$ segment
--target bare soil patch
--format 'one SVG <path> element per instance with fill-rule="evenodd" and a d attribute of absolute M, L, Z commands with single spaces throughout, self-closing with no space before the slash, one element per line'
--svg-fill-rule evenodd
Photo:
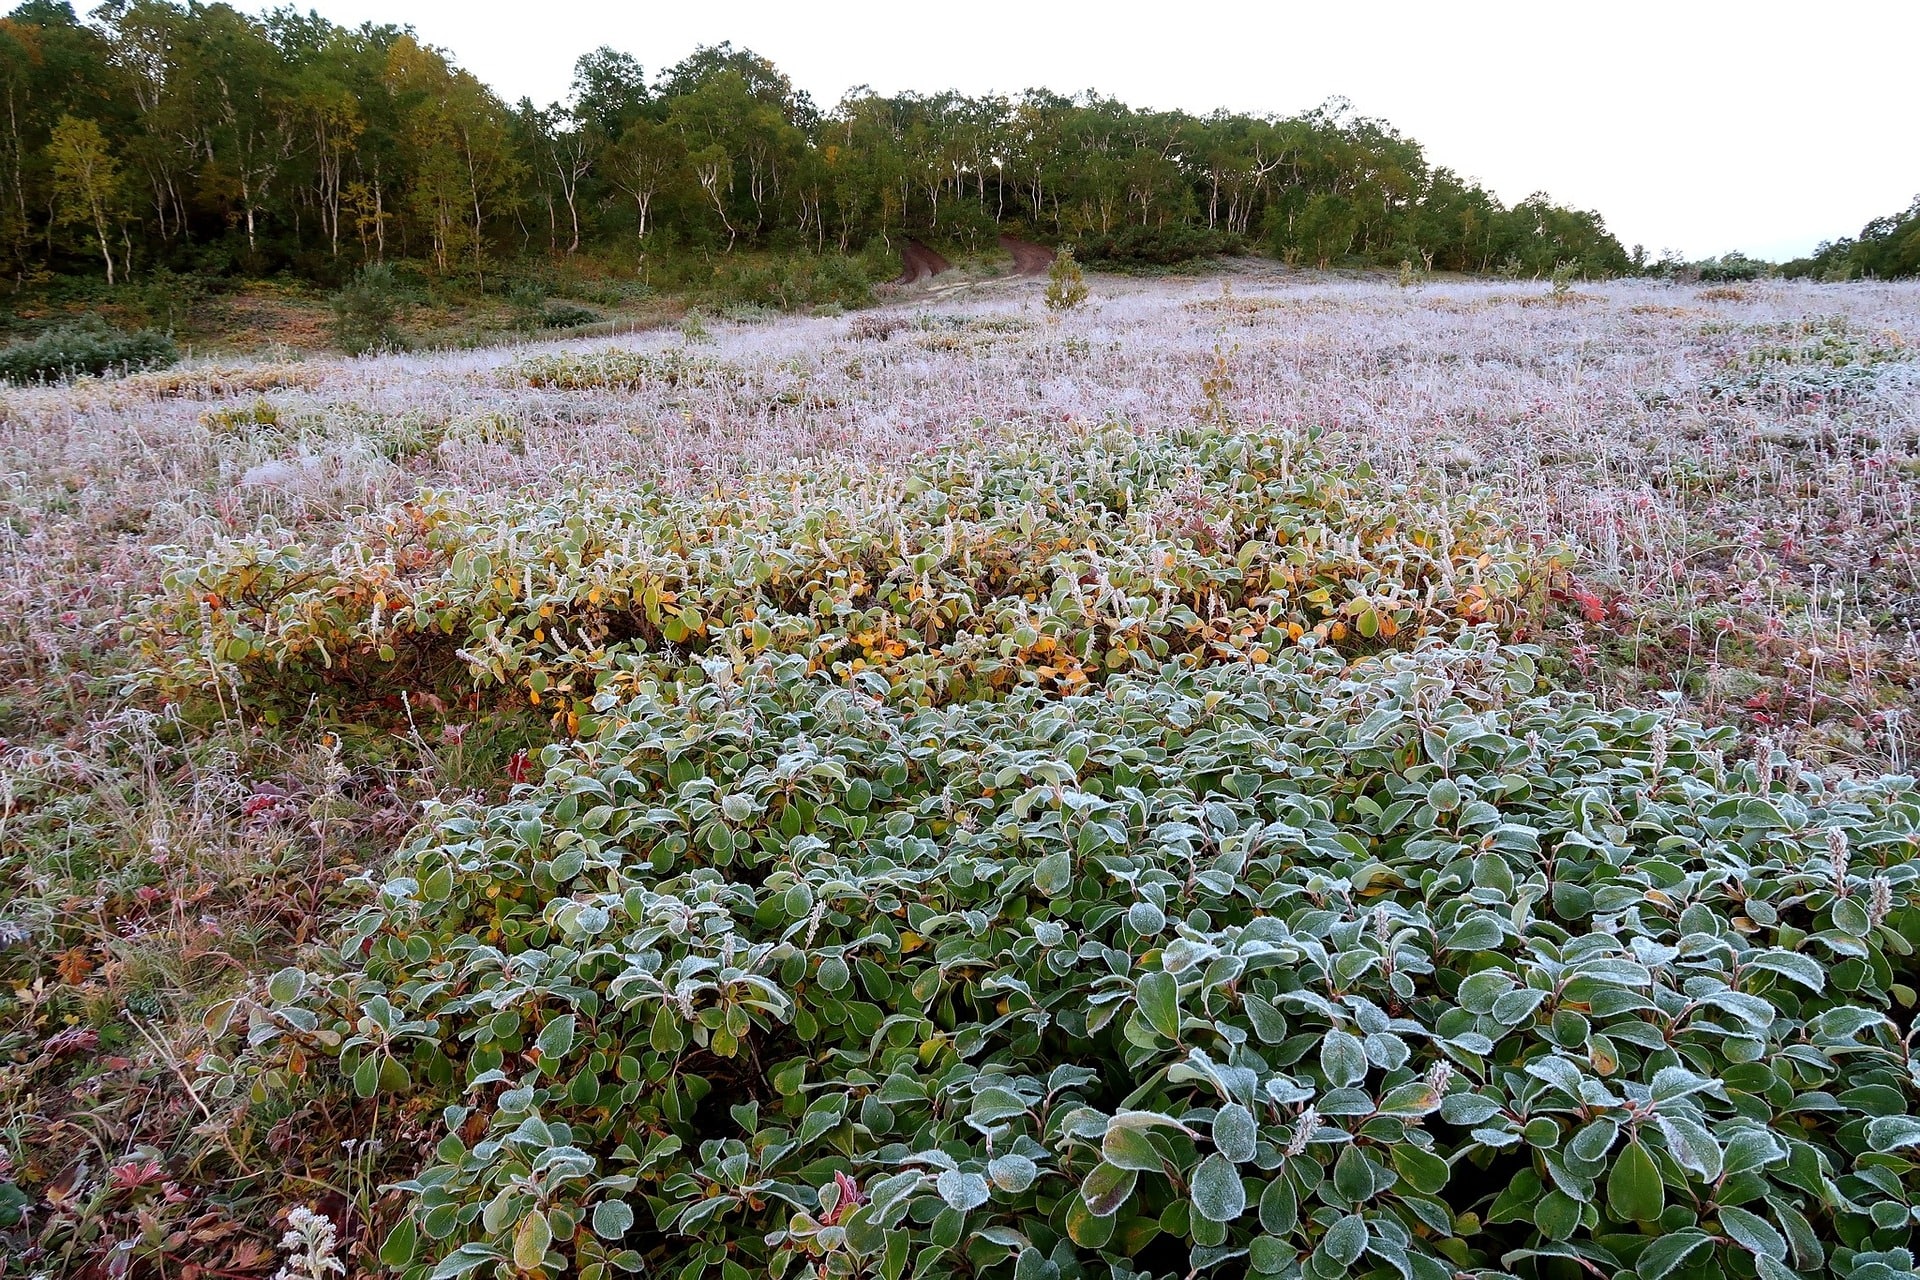
<path fill-rule="evenodd" d="M 1015 274 L 1025 276 L 1046 274 L 1054 262 L 1056 255 L 1055 251 L 1047 247 L 1003 234 L 998 240 L 999 246 L 1013 257 Z"/>
<path fill-rule="evenodd" d="M 915 238 L 904 242 L 901 247 L 902 273 L 896 280 L 895 284 L 904 285 L 923 283 L 935 276 L 952 270 L 952 263 L 938 252 Z"/>

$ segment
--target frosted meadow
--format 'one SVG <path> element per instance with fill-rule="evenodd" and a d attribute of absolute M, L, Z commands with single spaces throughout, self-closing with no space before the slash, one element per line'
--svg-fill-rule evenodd
<path fill-rule="evenodd" d="M 1038 280 L 937 287 L 847 316 L 699 321 L 637 335 L 433 354 L 227 362 L 0 391 L 2 500 L 0 906 L 0 1189 L 39 1197 L 25 1229 L 45 1275 L 114 1258 L 202 1275 L 330 1273 L 606 1275 L 639 1267 L 901 1278 L 909 1264 L 1032 1280 L 1229 1266 L 1260 1275 L 1394 1274 L 1899 1275 L 1916 1187 L 1912 872 L 1920 414 L 1920 284 L 1459 282 L 1248 270 L 1203 279 L 1095 277 L 1087 305 L 1050 312 Z"/>

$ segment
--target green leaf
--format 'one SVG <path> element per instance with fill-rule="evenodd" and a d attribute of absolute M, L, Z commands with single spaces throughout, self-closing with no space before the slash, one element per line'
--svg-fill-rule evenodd
<path fill-rule="evenodd" d="M 969 1112 L 969 1119 L 977 1125 L 991 1125 L 1000 1121 L 1027 1114 L 1029 1107 L 1025 1101 L 1010 1090 L 999 1087 L 989 1087 L 976 1094 Z"/>
<path fill-rule="evenodd" d="M 993 1157 L 988 1164 L 988 1175 L 995 1186 L 1012 1193 L 1024 1192 L 1038 1177 L 1039 1170 L 1037 1164 L 1029 1157 L 1014 1152 Z"/>
<path fill-rule="evenodd" d="M 820 987 L 829 992 L 838 992 L 844 990 L 850 985 L 851 977 L 850 968 L 845 960 L 838 956 L 828 956 L 822 959 L 818 967 L 817 978 Z"/>
<path fill-rule="evenodd" d="M 1417 1191 L 1429 1195 L 1438 1195 L 1447 1185 L 1450 1175 L 1450 1167 L 1445 1159 L 1408 1142 L 1395 1143 L 1391 1149 L 1391 1158 L 1395 1168 L 1402 1178 Z"/>
<path fill-rule="evenodd" d="M 1449 950 L 1460 951 L 1482 951 L 1497 947 L 1505 936 L 1505 931 L 1498 918 L 1489 912 L 1476 912 L 1461 922 L 1447 939 L 1446 945 Z"/>
<path fill-rule="evenodd" d="M 1246 1164 L 1254 1159 L 1258 1137 L 1258 1125 L 1251 1111 L 1240 1103 L 1229 1103 L 1216 1113 L 1211 1129 L 1212 1138 L 1220 1154 L 1236 1164 Z"/>
<path fill-rule="evenodd" d="M 380 1262 L 390 1267 L 401 1268 L 408 1266 L 413 1262 L 417 1251 L 418 1229 L 414 1218 L 410 1212 L 402 1217 L 383 1243 L 379 1251 Z"/>
<path fill-rule="evenodd" d="M 1138 933 L 1145 937 L 1157 936 L 1166 926 L 1166 915 L 1160 908 L 1149 902 L 1135 902 L 1128 910 L 1128 923 Z"/>
<path fill-rule="evenodd" d="M 990 1190 L 986 1179 L 977 1173 L 949 1169 L 941 1172 L 936 1180 L 936 1189 L 941 1198 L 951 1207 L 960 1212 L 967 1212 L 986 1202 L 990 1196 Z"/>
<path fill-rule="evenodd" d="M 304 992 L 307 980 L 304 972 L 296 968 L 288 967 L 278 971 L 268 980 L 267 991 L 270 998 L 276 1005 L 289 1005 L 298 1000 Z"/>
<path fill-rule="evenodd" d="M 1190 1200 L 1197 1215 L 1211 1222 L 1226 1223 L 1237 1219 L 1245 1210 L 1247 1201 L 1244 1184 L 1232 1161 L 1217 1152 L 1204 1158 L 1195 1169 L 1190 1184 Z"/>
<path fill-rule="evenodd" d="M 1554 1189 L 1547 1192 L 1534 1206 L 1533 1221 L 1550 1240 L 1561 1241 L 1569 1239 L 1579 1226 L 1581 1211 L 1580 1203 L 1560 1190 Z"/>
<path fill-rule="evenodd" d="M 1088 1212 L 1097 1218 L 1108 1218 L 1115 1214 L 1131 1195 L 1137 1182 L 1138 1173 L 1103 1161 L 1090 1170 L 1081 1183 L 1080 1194 Z"/>
<path fill-rule="evenodd" d="M 1333 1174 L 1334 1187 L 1349 1205 L 1359 1205 L 1371 1199 L 1376 1189 L 1372 1167 L 1358 1146 L 1349 1144 L 1343 1148 L 1335 1163 Z"/>
<path fill-rule="evenodd" d="M 1732 1177 L 1743 1173 L 1760 1170 L 1787 1158 L 1787 1151 L 1773 1134 L 1764 1129 L 1748 1128 L 1736 1131 L 1727 1139 L 1723 1164 L 1723 1177 Z"/>
<path fill-rule="evenodd" d="M 1258 1201 L 1258 1215 L 1262 1230 L 1271 1235 L 1283 1237 L 1291 1234 L 1298 1222 L 1298 1200 L 1291 1182 L 1284 1170 L 1268 1184 Z"/>
<path fill-rule="evenodd" d="M 603 1240 L 616 1241 L 622 1238 L 632 1226 L 635 1220 L 634 1210 L 626 1202 L 609 1200 L 601 1202 L 594 1207 L 591 1220 L 593 1233 Z"/>
<path fill-rule="evenodd" d="M 1041 858 L 1034 866 L 1033 876 L 1036 889 L 1047 898 L 1058 898 L 1068 891 L 1071 885 L 1072 873 L 1071 853 L 1063 849 L 1052 852 Z"/>
<path fill-rule="evenodd" d="M 1440 1108 L 1442 1100 L 1430 1084 L 1423 1080 L 1416 1080 L 1396 1087 L 1382 1099 L 1377 1109 L 1382 1114 L 1398 1116 L 1424 1116 Z"/>
<path fill-rule="evenodd" d="M 1037 1248 L 1027 1247 L 1020 1250 L 1016 1259 L 1012 1280 L 1058 1280 L 1059 1268 Z"/>
<path fill-rule="evenodd" d="M 1351 1267 L 1366 1249 L 1369 1234 L 1364 1220 L 1359 1214 L 1348 1214 L 1339 1219 L 1328 1229 L 1319 1246 L 1329 1259 L 1341 1267 Z"/>
<path fill-rule="evenodd" d="M 648 1044 L 655 1053 L 670 1057 L 676 1056 L 685 1045 L 685 1032 L 681 1021 L 671 1001 L 660 1000 L 651 1023 Z"/>
<path fill-rule="evenodd" d="M 1825 990 L 1825 974 L 1820 964 L 1808 956 L 1784 950 L 1770 950 L 1742 957 L 1741 963 L 1748 967 L 1762 969 L 1779 974 L 1815 992 Z"/>
<path fill-rule="evenodd" d="M 1441 1101 L 1440 1113 L 1448 1123 L 1469 1127 L 1483 1124 L 1501 1111 L 1500 1101 L 1483 1095 L 1469 1092 L 1451 1093 Z"/>
<path fill-rule="evenodd" d="M 1254 1275 L 1276 1275 L 1281 1273 L 1295 1261 L 1296 1253 L 1290 1243 L 1276 1236 L 1263 1234 L 1250 1241 L 1248 1256 L 1249 1267 Z"/>
<path fill-rule="evenodd" d="M 1359 1039 L 1343 1031 L 1329 1031 L 1322 1041 L 1319 1058 L 1321 1069 L 1333 1087 L 1352 1087 L 1363 1081 L 1367 1073 L 1367 1064 L 1363 1045 Z"/>
<path fill-rule="evenodd" d="M 1178 1006 L 1178 982 L 1174 975 L 1156 969 L 1142 975 L 1136 985 L 1136 1000 L 1143 1015 L 1154 1030 L 1166 1039 L 1179 1040 L 1180 1016 Z"/>
<path fill-rule="evenodd" d="M 1771 1223 L 1751 1212 L 1734 1206 L 1722 1206 L 1719 1215 L 1722 1231 L 1744 1249 L 1775 1261 L 1784 1261 L 1787 1253 L 1787 1240 Z"/>
<path fill-rule="evenodd" d="M 1613 1214 L 1622 1221 L 1651 1222 L 1659 1217 L 1664 1208 L 1664 1190 L 1656 1162 L 1642 1143 L 1634 1140 L 1628 1142 L 1618 1157 L 1608 1177 L 1606 1188 L 1607 1203 Z"/>
<path fill-rule="evenodd" d="M 1657 1237 L 1637 1256 L 1634 1270 L 1641 1280 L 1662 1280 L 1697 1250 L 1711 1244 L 1711 1238 L 1704 1232 L 1694 1228 L 1683 1229 Z"/>
<path fill-rule="evenodd" d="M 573 1014 L 566 1014 L 549 1022 L 542 1030 L 535 1044 L 544 1059 L 563 1059 L 571 1050 L 575 1038 L 576 1019 Z"/>
<path fill-rule="evenodd" d="M 431 1273 L 430 1280 L 453 1280 L 489 1263 L 501 1260 L 504 1256 L 499 1250 L 485 1244 L 471 1243 L 462 1246 L 438 1264 Z"/>
<path fill-rule="evenodd" d="M 1718 1180 L 1722 1169 L 1722 1151 L 1716 1139 L 1704 1126 L 1689 1118 L 1678 1115 L 1656 1114 L 1655 1122 L 1666 1141 L 1667 1150 L 1682 1167 L 1709 1181 Z"/>
<path fill-rule="evenodd" d="M 1075 1244 L 1087 1249 L 1101 1249 L 1112 1238 L 1116 1225 L 1115 1214 L 1119 1206 L 1115 1204 L 1104 1212 L 1096 1212 L 1094 1206 L 1086 1201 L 1083 1193 L 1082 1197 L 1075 1197 L 1067 1209 L 1066 1224 L 1068 1236 Z"/>
<path fill-rule="evenodd" d="M 1102 1140 L 1102 1157 L 1118 1168 L 1157 1173 L 1162 1171 L 1163 1157 L 1150 1140 L 1148 1134 L 1141 1128 L 1110 1123 Z"/>
<path fill-rule="evenodd" d="M 1920 1146 L 1920 1118 L 1901 1115 L 1875 1118 L 1867 1124 L 1867 1138 L 1869 1146 L 1876 1152 L 1889 1153 L 1911 1146 Z"/>
<path fill-rule="evenodd" d="M 395 1057 L 382 1056 L 379 1063 L 378 1084 L 379 1091 L 387 1093 L 403 1093 L 411 1087 L 411 1075 L 405 1064 Z"/>

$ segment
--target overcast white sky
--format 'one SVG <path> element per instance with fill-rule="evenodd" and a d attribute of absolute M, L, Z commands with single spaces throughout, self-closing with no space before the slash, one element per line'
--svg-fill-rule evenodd
<path fill-rule="evenodd" d="M 1510 202 L 1542 189 L 1561 202 L 1599 210 L 1623 242 L 1699 256 L 1737 249 L 1763 257 L 1790 257 L 1904 207 L 1920 189 L 1920 0 L 1823 0 L 1819 4 L 1718 0 L 1545 0 L 1172 2 L 898 3 L 775 0 L 302 0 L 337 22 L 388 21 L 411 25 L 510 100 L 563 98 L 576 56 L 603 43 L 633 53 L 651 76 L 701 44 L 729 40 L 769 57 L 825 108 L 861 82 L 881 91 L 1013 91 L 1040 85 L 1069 93 L 1092 87 L 1140 107 L 1291 113 L 1338 94 L 1423 143 L 1430 160 L 1481 180 Z"/>

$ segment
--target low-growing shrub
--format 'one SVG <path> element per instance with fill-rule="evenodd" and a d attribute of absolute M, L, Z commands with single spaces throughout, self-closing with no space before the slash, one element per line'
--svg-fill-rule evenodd
<path fill-rule="evenodd" d="M 543 319 L 547 298 L 545 288 L 536 282 L 520 282 L 509 288 L 506 295 L 512 326 L 521 332 L 530 332 L 543 327 Z"/>
<path fill-rule="evenodd" d="M 384 263 L 369 263 L 361 268 L 345 287 L 331 296 L 333 338 L 350 355 L 402 349 L 407 344 L 398 324 L 404 300 L 400 283 L 391 266 Z"/>
<path fill-rule="evenodd" d="M 1050 312 L 1061 313 L 1076 309 L 1085 303 L 1089 295 L 1089 289 L 1072 246 L 1061 246 L 1048 271 L 1048 282 L 1042 299 Z"/>
<path fill-rule="evenodd" d="M 720 361 L 690 356 L 678 350 L 650 352 L 621 347 L 609 347 L 595 350 L 567 352 L 527 357 L 506 368 L 504 377 L 513 384 L 569 391 L 633 391 L 649 385 L 703 385 L 710 380 L 739 375 L 736 369 Z"/>
<path fill-rule="evenodd" d="M 1155 439 L 1117 430 L 1067 447 L 997 446 L 951 450 L 898 477 L 780 472 L 735 490 L 690 495 L 633 487 L 544 498 L 447 498 L 386 513 L 355 536 L 352 559 L 325 545 L 234 542 L 208 557 L 183 557 L 143 624 L 143 645 L 172 692 L 234 684 L 264 708 L 327 697 L 390 696 L 395 680 L 511 689 L 558 714 L 582 715 L 592 694 L 685 663 L 689 654 L 804 653 L 815 667 L 900 699 L 942 701 L 992 695 L 1027 682 L 1065 691 L 1174 655 L 1190 662 L 1259 663 L 1300 642 L 1363 652 L 1486 622 L 1512 627 L 1558 566 L 1515 541 L 1488 506 L 1334 472 L 1300 439 L 1207 428 Z"/>
<path fill-rule="evenodd" d="M 1703 381 L 1702 390 L 1711 397 L 1738 402 L 1769 402 L 1801 407 L 1828 401 L 1856 400 L 1876 392 L 1887 372 L 1914 359 L 1915 353 L 1895 335 L 1861 332 L 1843 317 L 1816 317 L 1764 328 L 1775 340 L 1750 347 L 1726 367 Z"/>
<path fill-rule="evenodd" d="M 519 332 L 529 333 L 544 329 L 559 329 L 574 328 L 599 322 L 603 317 L 598 311 L 574 301 L 550 301 L 546 289 L 537 283 L 523 282 L 510 288 L 506 297 L 512 327 Z"/>
<path fill-rule="evenodd" d="M 602 307 L 619 307 L 651 299 L 656 296 L 655 290 L 642 282 L 602 278 L 584 279 L 562 280 L 556 284 L 555 292 L 582 302 Z"/>
<path fill-rule="evenodd" d="M 1908 1020 L 1919 809 L 1908 779 L 1831 791 L 1770 759 L 1729 765 L 1731 734 L 1533 690 L 1530 654 L 1471 639 L 1346 665 L 1331 651 L 1293 650 L 1271 663 L 1143 670 L 1093 690 L 937 708 L 889 707 L 786 656 L 714 665 L 598 700 L 592 737 L 543 749 L 533 779 L 503 803 L 438 807 L 323 964 L 278 974 L 251 1016 L 252 1057 L 202 1060 L 208 1097 L 267 1096 L 297 1058 L 333 1056 L 353 1092 L 410 1116 L 441 1108 L 444 1135 L 405 1189 L 416 1210 L 386 1241 L 382 1258 L 410 1275 L 967 1276 L 1054 1280 L 1099 1276 L 1415 1277 L 1604 1275 L 1653 1280 L 1909 1275 L 1920 1133 Z"/>
<path fill-rule="evenodd" d="M 328 373 L 327 367 L 317 362 L 313 364 L 285 363 L 266 363 L 242 366 L 200 364 L 137 376 L 124 384 L 127 390 L 136 390 L 161 398 L 223 398 L 290 389 L 310 390 L 320 385 Z"/>
<path fill-rule="evenodd" d="M 889 341 L 895 334 L 915 327 L 913 319 L 897 312 L 887 312 L 857 316 L 849 323 L 847 332 L 850 339 L 858 341 Z"/>
<path fill-rule="evenodd" d="M 1088 265 L 1124 268 L 1164 267 L 1187 263 L 1203 257 L 1245 252 L 1245 242 L 1241 237 L 1203 227 L 1169 224 L 1158 227 L 1131 225 L 1106 234 L 1083 235 L 1075 244 L 1076 257 Z"/>
<path fill-rule="evenodd" d="M 871 280 L 862 259 L 836 254 L 790 254 L 762 262 L 730 263 L 718 269 L 706 293 L 711 304 L 723 308 L 746 306 L 784 312 L 820 307 L 856 308 L 872 303 Z"/>
<path fill-rule="evenodd" d="M 0 383 L 20 384 L 57 381 L 84 375 L 98 375 L 164 368 L 179 360 L 179 351 L 168 335 L 152 330 L 121 332 L 99 325 L 76 324 L 51 328 L 33 337 L 0 348 Z"/>
<path fill-rule="evenodd" d="M 552 329 L 575 328 L 600 322 L 603 318 L 600 313 L 591 308 L 575 303 L 562 301 L 546 304 L 540 315 L 540 327 Z"/>
<path fill-rule="evenodd" d="M 231 405 L 207 411 L 200 418 L 201 424 L 217 435 L 252 435 L 280 426 L 283 417 L 280 408 L 262 396 L 249 405 Z"/>

